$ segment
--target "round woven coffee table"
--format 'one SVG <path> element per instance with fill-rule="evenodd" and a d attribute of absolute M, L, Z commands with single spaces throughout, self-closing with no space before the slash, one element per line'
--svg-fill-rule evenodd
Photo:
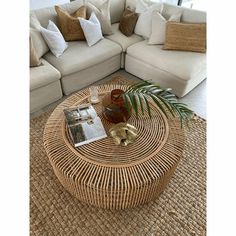
<path fill-rule="evenodd" d="M 86 89 L 74 94 L 68 98 L 55 109 L 48 120 L 44 132 L 44 145 L 47 155 L 55 173 L 62 185 L 73 195 L 82 201 L 100 207 L 110 209 L 123 209 L 136 206 L 152 200 L 158 197 L 168 183 L 175 170 L 178 163 L 181 157 L 184 143 L 184 134 L 177 119 L 166 119 L 162 112 L 151 102 L 152 119 L 149 118 L 147 111 L 137 119 L 134 114 L 127 122 L 133 125 L 138 129 L 138 137 L 135 142 L 126 146 L 116 146 L 110 137 L 75 148 L 72 143 L 69 137 L 64 118 L 63 109 L 85 103 L 88 103 L 89 94 L 89 90 Z M 118 88 L 125 89 L 128 85 L 121 85 L 107 84 L 98 87 L 100 98 L 113 89 Z M 108 135 L 108 130 L 114 125 L 103 118 L 101 102 L 93 106 L 102 121 Z"/>

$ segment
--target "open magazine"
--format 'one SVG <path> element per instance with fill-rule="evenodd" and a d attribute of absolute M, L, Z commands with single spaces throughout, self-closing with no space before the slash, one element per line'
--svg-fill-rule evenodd
<path fill-rule="evenodd" d="M 70 108 L 64 109 L 65 118 L 68 126 L 69 133 L 73 142 L 75 147 L 76 147 L 107 137 L 107 135 L 104 128 L 100 118 L 98 117 L 96 112 L 92 105 L 90 104 L 83 104 L 78 107 L 74 108 Z"/>

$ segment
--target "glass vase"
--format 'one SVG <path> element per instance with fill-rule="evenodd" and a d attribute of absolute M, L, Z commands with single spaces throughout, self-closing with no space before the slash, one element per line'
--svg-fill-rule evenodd
<path fill-rule="evenodd" d="M 124 92 L 123 90 L 119 89 L 114 89 L 109 93 L 104 96 L 102 101 L 103 109 L 103 116 L 109 121 L 113 123 L 126 122 L 127 122 L 131 115 L 131 106 L 130 109 L 130 113 L 128 110 L 125 104 L 125 102 L 122 96 L 122 95 Z"/>

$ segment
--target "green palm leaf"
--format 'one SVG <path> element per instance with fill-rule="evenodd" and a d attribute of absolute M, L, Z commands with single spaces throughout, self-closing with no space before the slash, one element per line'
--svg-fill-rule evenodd
<path fill-rule="evenodd" d="M 153 101 L 160 109 L 168 119 L 168 112 L 174 117 L 179 117 L 182 127 L 182 123 L 185 122 L 187 123 L 192 116 L 193 112 L 188 108 L 186 104 L 178 102 L 176 96 L 171 92 L 172 88 L 163 89 L 158 85 L 154 84 L 149 81 L 142 81 L 142 82 L 134 84 L 128 87 L 123 96 L 127 108 L 130 113 L 130 109 L 129 104 L 131 105 L 134 110 L 137 118 L 139 114 L 139 106 L 143 115 L 144 113 L 144 106 L 147 108 L 148 114 L 151 119 L 151 111 L 148 99 L 150 97 Z"/>

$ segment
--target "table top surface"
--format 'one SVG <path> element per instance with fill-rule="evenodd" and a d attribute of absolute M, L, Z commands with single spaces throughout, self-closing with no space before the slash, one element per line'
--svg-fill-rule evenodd
<path fill-rule="evenodd" d="M 77 148 L 74 147 L 72 142 L 69 137 L 64 117 L 63 110 L 65 108 L 76 106 L 84 103 L 88 103 L 89 95 L 89 89 L 85 89 L 69 97 L 56 108 L 50 117 L 46 125 L 44 133 L 44 143 L 47 154 L 52 161 L 57 159 L 55 154 L 63 155 L 67 161 L 73 162 L 75 166 L 77 161 L 82 161 L 103 167 L 115 167 L 113 168 L 135 166 L 155 159 L 159 159 L 159 164 L 165 169 L 179 158 L 183 148 L 183 132 L 177 119 L 168 120 L 161 111 L 154 103 L 151 103 L 152 119 L 149 118 L 147 111 L 137 119 L 134 113 L 128 121 L 128 123 L 136 127 L 138 131 L 138 137 L 135 142 L 126 146 L 119 146 L 115 145 L 113 140 L 109 135 L 108 131 L 114 124 L 103 118 L 102 111 L 102 106 L 101 102 L 97 104 L 93 105 L 98 115 L 101 119 L 108 136 L 108 137 L 91 143 L 83 145 Z M 100 100 L 108 92 L 115 88 L 125 89 L 128 85 L 113 85 L 111 84 L 98 86 L 99 96 Z"/>

